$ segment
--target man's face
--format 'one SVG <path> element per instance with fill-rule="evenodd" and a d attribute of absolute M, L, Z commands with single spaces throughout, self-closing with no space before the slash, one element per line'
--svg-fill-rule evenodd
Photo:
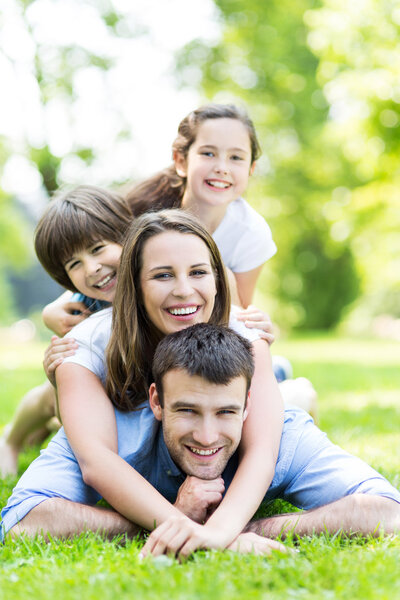
<path fill-rule="evenodd" d="M 243 424 L 248 412 L 244 409 L 246 394 L 246 380 L 242 377 L 236 378 L 227 385 L 217 385 L 209 382 L 198 376 L 190 376 L 185 370 L 172 370 L 163 377 L 164 399 L 164 407 L 160 408 L 157 391 L 153 383 L 150 389 L 150 404 L 157 419 L 162 421 L 165 443 L 174 462 L 187 474 L 201 479 L 212 480 L 220 475 L 240 442 Z"/>

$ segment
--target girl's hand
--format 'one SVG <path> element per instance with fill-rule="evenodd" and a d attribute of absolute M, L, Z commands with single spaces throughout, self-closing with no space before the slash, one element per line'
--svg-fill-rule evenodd
<path fill-rule="evenodd" d="M 253 305 L 249 305 L 246 309 L 239 310 L 235 315 L 239 321 L 243 321 L 247 328 L 257 328 L 262 330 L 261 337 L 267 341 L 271 345 L 275 339 L 273 332 L 273 326 L 268 314 L 262 311 Z"/>
<path fill-rule="evenodd" d="M 76 325 L 88 317 L 91 313 L 82 302 L 61 301 L 62 297 L 61 297 L 46 306 L 42 312 L 42 317 L 44 322 L 47 327 L 61 337 L 67 333 Z"/>
<path fill-rule="evenodd" d="M 72 338 L 59 338 L 56 336 L 52 336 L 50 344 L 47 348 L 44 355 L 43 366 L 47 377 L 52 385 L 56 388 L 55 372 L 57 368 L 63 361 L 65 357 L 74 355 L 78 345 L 76 341 Z"/>

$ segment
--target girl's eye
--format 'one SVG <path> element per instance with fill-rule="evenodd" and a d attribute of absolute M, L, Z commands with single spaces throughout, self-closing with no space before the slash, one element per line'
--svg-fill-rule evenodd
<path fill-rule="evenodd" d="M 214 153 L 211 151 L 203 151 L 201 154 L 205 156 L 212 157 L 214 156 Z"/>
<path fill-rule="evenodd" d="M 94 253 L 98 252 L 104 248 L 104 244 L 100 244 L 95 246 L 92 248 L 92 253 Z"/>
<path fill-rule="evenodd" d="M 232 158 L 232 160 L 236 161 L 240 161 L 244 160 L 243 157 L 236 155 L 234 155 L 230 158 Z"/>

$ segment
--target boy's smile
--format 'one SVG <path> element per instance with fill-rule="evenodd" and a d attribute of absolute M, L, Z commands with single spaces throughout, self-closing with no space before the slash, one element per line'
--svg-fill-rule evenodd
<path fill-rule="evenodd" d="M 64 265 L 66 272 L 74 286 L 83 294 L 89 297 L 110 302 L 114 300 L 117 277 L 117 272 L 119 265 L 122 248 L 119 244 L 102 240 L 100 240 L 87 248 L 76 252 Z"/>
<path fill-rule="evenodd" d="M 229 459 L 237 448 L 241 438 L 243 423 L 247 415 L 247 409 L 244 408 L 246 396 L 246 382 L 244 377 L 238 377 L 226 385 L 213 384 L 198 376 L 192 376 L 182 369 L 175 369 L 166 373 L 163 379 L 163 409 L 159 404 L 158 394 L 153 383 L 150 389 L 150 405 L 157 419 L 162 420 L 164 440 L 172 458 L 184 473 L 203 479 L 211 480 L 221 475 Z"/>

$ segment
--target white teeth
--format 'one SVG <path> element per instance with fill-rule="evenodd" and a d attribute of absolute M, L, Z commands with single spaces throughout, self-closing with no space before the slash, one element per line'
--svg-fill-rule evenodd
<path fill-rule="evenodd" d="M 218 448 L 216 449 L 203 450 L 196 448 L 190 447 L 190 450 L 195 454 L 207 456 L 215 454 L 219 450 Z"/>
<path fill-rule="evenodd" d="M 114 274 L 111 274 L 107 276 L 102 280 L 98 283 L 94 285 L 96 286 L 94 287 L 101 288 L 107 285 L 112 278 L 113 278 Z"/>
<path fill-rule="evenodd" d="M 178 308 L 174 308 L 168 309 L 168 313 L 169 312 L 173 315 L 185 315 L 192 314 L 197 311 L 197 306 L 192 306 L 194 307 Z"/>
<path fill-rule="evenodd" d="M 224 189 L 230 187 L 230 185 L 231 184 L 218 181 L 208 181 L 208 184 L 214 187 Z"/>

